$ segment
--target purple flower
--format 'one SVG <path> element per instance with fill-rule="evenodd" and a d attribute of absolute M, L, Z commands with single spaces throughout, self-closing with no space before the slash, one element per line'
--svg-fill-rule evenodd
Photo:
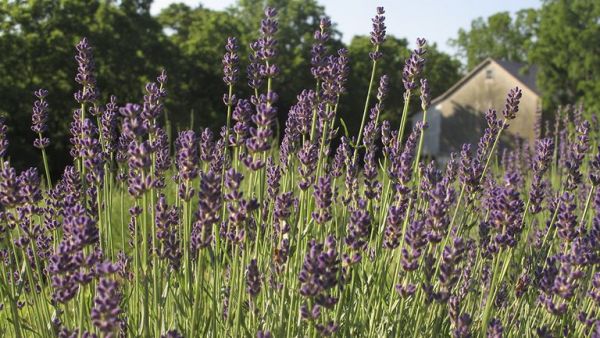
<path fill-rule="evenodd" d="M 178 175 L 183 181 L 180 182 L 179 190 L 179 194 L 182 199 L 188 201 L 194 193 L 189 181 L 195 179 L 198 175 L 198 166 L 199 162 L 197 141 L 196 135 L 193 130 L 180 132 L 179 136 L 176 141 L 177 155 L 177 161 Z"/>
<path fill-rule="evenodd" d="M 440 291 L 436 295 L 436 299 L 443 302 L 447 301 L 453 288 L 456 284 L 460 276 L 460 269 L 459 265 L 464 257 L 465 245 L 462 238 L 453 238 L 453 246 L 445 246 L 442 253 L 439 278 Z"/>
<path fill-rule="evenodd" d="M 553 155 L 554 147 L 554 143 L 552 138 L 546 138 L 536 141 L 536 155 L 533 164 L 533 177 L 529 194 L 530 204 L 530 210 L 532 214 L 538 214 L 542 209 L 541 204 L 544 198 L 544 192 L 546 184 L 542 179 L 544 174 L 547 170 Z"/>
<path fill-rule="evenodd" d="M 185 336 L 180 333 L 176 330 L 170 330 L 165 333 L 166 334 L 161 335 L 161 338 L 184 338 Z"/>
<path fill-rule="evenodd" d="M 156 138 L 154 141 L 152 146 L 155 151 L 155 166 L 156 174 L 160 176 L 160 175 L 164 174 L 167 170 L 171 168 L 172 162 L 170 147 L 168 136 L 164 129 L 160 128 L 156 128 Z"/>
<path fill-rule="evenodd" d="M 364 171 L 363 171 L 365 187 L 365 197 L 371 200 L 377 198 L 380 193 L 381 185 L 377 179 L 378 173 L 378 165 L 376 155 L 377 148 L 373 141 L 368 147 L 364 157 Z M 365 136 L 365 140 L 367 139 Z"/>
<path fill-rule="evenodd" d="M 327 104 L 330 106 L 335 106 L 339 96 L 344 92 L 345 88 L 344 88 L 347 77 L 347 64 L 348 60 L 346 56 L 346 51 L 343 49 L 338 52 L 340 57 L 330 56 L 325 59 L 323 65 L 320 69 L 320 74 L 322 79 L 320 95 L 322 102 Z M 333 110 L 331 110 L 325 118 L 328 121 L 333 118 Z"/>
<path fill-rule="evenodd" d="M 277 110 L 272 104 L 277 101 L 277 96 L 273 91 L 266 95 L 261 95 L 258 99 L 253 96 L 253 99 L 257 112 L 252 118 L 252 120 L 256 126 L 256 128 L 250 127 L 250 138 L 247 139 L 246 144 L 249 154 L 244 160 L 245 165 L 252 170 L 257 170 L 261 168 L 266 164 L 261 160 L 255 157 L 255 154 L 261 153 L 270 149 L 271 147 L 270 141 L 273 135 L 273 131 L 271 127 L 277 115 Z"/>
<path fill-rule="evenodd" d="M 31 130 L 38 134 L 40 136 L 34 142 L 34 146 L 39 149 L 46 148 L 50 142 L 48 138 L 41 137 L 41 134 L 47 131 L 48 113 L 48 104 L 45 98 L 48 94 L 48 91 L 44 89 L 39 89 L 34 93 L 37 98 L 38 99 L 34 102 L 32 116 L 32 123 Z"/>
<path fill-rule="evenodd" d="M 89 176 L 85 178 L 89 181 L 94 181 L 97 183 L 102 180 L 104 173 L 104 157 L 99 139 L 97 138 L 98 130 L 94 123 L 89 119 L 85 119 L 81 128 L 81 137 L 79 138 L 80 146 L 80 152 L 79 156 L 82 160 Z"/>
<path fill-rule="evenodd" d="M 517 176 L 513 173 L 506 173 L 504 180 L 504 186 L 498 187 L 492 187 L 488 197 L 485 202 L 489 211 L 489 225 L 496 230 L 495 244 L 493 245 L 515 247 L 522 229 L 522 216 L 524 209 L 524 204 L 520 197 L 517 187 L 516 180 Z"/>
<path fill-rule="evenodd" d="M 390 159 L 391 163 L 388 172 L 392 179 L 396 181 L 395 189 L 400 193 L 406 195 L 408 187 L 407 186 L 411 179 L 413 170 L 412 169 L 413 162 L 416 145 L 422 131 L 422 125 L 419 121 L 413 129 L 404 146 L 404 149 L 400 153 L 400 142 L 395 141 L 394 139 L 395 145 L 390 148 Z"/>
<path fill-rule="evenodd" d="M 455 200 L 455 191 L 451 184 L 445 179 L 443 179 L 436 183 L 434 188 L 428 193 L 429 204 L 425 220 L 426 227 L 428 231 L 427 236 L 428 240 L 433 243 L 439 243 L 447 231 L 450 222 L 449 211 Z"/>
<path fill-rule="evenodd" d="M 27 203 L 33 205 L 40 201 L 42 198 L 40 187 L 40 179 L 38 173 L 37 168 L 30 168 L 22 172 L 21 172 L 18 178 L 19 189 L 18 193 L 21 203 Z"/>
<path fill-rule="evenodd" d="M 289 225 L 287 219 L 292 215 L 291 209 L 293 202 L 293 192 L 287 192 L 281 194 L 277 196 L 275 203 L 273 212 L 275 221 L 274 222 L 275 232 L 279 234 L 283 234 L 289 232 Z"/>
<path fill-rule="evenodd" d="M 261 22 L 260 28 L 261 38 L 257 41 L 259 48 L 256 55 L 263 61 L 267 62 L 276 56 L 276 49 L 277 41 L 274 37 L 278 30 L 278 23 L 276 19 L 277 10 L 271 7 L 267 7 L 264 12 L 265 18 Z M 276 74 L 270 68 L 274 65 L 271 65 L 268 69 L 266 64 L 265 67 L 262 71 L 265 77 L 272 77 Z"/>
<path fill-rule="evenodd" d="M 467 313 L 463 313 L 458 319 L 454 329 L 453 332 L 453 336 L 457 338 L 466 338 L 471 337 L 470 331 L 470 327 L 472 322 L 471 316 Z"/>
<path fill-rule="evenodd" d="M 117 98 L 113 95 L 111 95 L 109 104 L 107 103 L 101 118 L 101 134 L 103 138 L 103 149 L 109 157 L 116 149 L 118 136 L 117 131 L 117 117 L 118 107 L 116 102 Z"/>
<path fill-rule="evenodd" d="M 238 100 L 234 109 L 232 113 L 232 117 L 235 122 L 233 128 L 235 135 L 235 139 L 231 144 L 238 146 L 244 144 L 250 128 L 250 123 L 252 115 L 252 107 L 249 101 L 244 99 Z"/>
<path fill-rule="evenodd" d="M 128 103 L 123 107 L 119 108 L 119 113 L 123 118 L 121 130 L 122 132 L 121 138 L 123 143 L 127 145 L 133 140 L 139 137 L 143 136 L 147 133 L 148 129 L 147 121 L 145 122 L 140 116 L 142 109 L 141 105 L 136 104 Z"/>
<path fill-rule="evenodd" d="M 315 41 L 313 44 L 311 51 L 311 73 L 318 81 L 321 77 L 320 72 L 321 74 L 325 52 L 326 54 L 326 49 L 325 45 L 329 39 L 330 36 L 329 29 L 331 25 L 331 20 L 327 17 L 325 17 L 320 20 L 319 29 L 315 31 L 313 36 Z"/>
<path fill-rule="evenodd" d="M 228 215 L 227 221 L 222 224 L 220 233 L 221 237 L 225 237 L 230 241 L 243 247 L 246 237 L 248 219 L 251 219 L 250 213 L 254 210 L 258 208 L 258 203 L 254 200 L 249 200 L 243 199 L 243 194 L 240 189 L 241 183 L 243 179 L 243 175 L 237 172 L 233 169 L 229 169 L 225 175 L 224 185 L 228 191 L 224 196 L 226 202 L 226 208 Z"/>
<path fill-rule="evenodd" d="M 301 190 L 307 190 L 314 181 L 314 172 L 316 168 L 318 152 L 317 146 L 309 142 L 306 142 L 303 147 L 298 154 L 298 158 L 301 164 L 298 169 L 300 176 L 298 186 Z"/>
<path fill-rule="evenodd" d="M 477 158 L 473 159 L 471 155 L 471 144 L 463 144 L 462 149 L 460 155 L 460 165 L 458 169 L 459 173 L 459 180 L 462 185 L 465 186 L 465 189 L 470 195 L 480 190 L 481 188 L 480 181 L 481 183 L 481 173 L 483 169 L 481 163 Z"/>
<path fill-rule="evenodd" d="M 366 201 L 361 199 L 362 200 L 358 200 L 357 206 L 351 211 L 350 218 L 348 223 L 347 236 L 345 242 L 351 250 L 358 251 L 363 251 L 366 249 L 371 233 L 371 217 L 368 211 Z"/>
<path fill-rule="evenodd" d="M 420 89 L 421 93 L 420 97 L 421 101 L 421 107 L 424 112 L 429 107 L 430 101 L 430 88 L 427 79 L 421 79 L 420 81 L 421 85 Z"/>
<path fill-rule="evenodd" d="M 215 151 L 215 147 L 214 134 L 210 128 L 203 128 L 199 138 L 200 148 L 199 156 L 201 161 L 206 162 L 210 162 L 213 158 L 214 153 Z"/>
<path fill-rule="evenodd" d="M 95 65 L 92 53 L 92 48 L 89 44 L 87 38 L 84 37 L 76 46 L 77 54 L 75 57 L 78 65 L 77 74 L 74 80 L 81 85 L 82 89 L 77 91 L 74 95 L 77 102 L 82 103 L 87 103 L 96 101 L 99 95 L 96 85 L 96 80 L 94 72 L 95 70 Z"/>
<path fill-rule="evenodd" d="M 21 203 L 21 200 L 19 192 L 19 182 L 16 174 L 16 170 L 10 166 L 9 162 L 4 162 L 0 171 L 0 205 L 9 208 L 13 207 Z"/>
<path fill-rule="evenodd" d="M 515 118 L 518 111 L 519 107 L 520 100 L 522 96 L 522 90 L 516 86 L 515 88 L 511 89 L 507 95 L 505 106 L 502 112 L 503 115 L 506 120 L 511 120 Z"/>
<path fill-rule="evenodd" d="M 419 259 L 422 253 L 422 249 L 427 243 L 425 239 L 425 231 L 424 222 L 419 220 L 413 220 L 408 227 L 405 237 L 405 241 L 408 247 L 402 247 L 402 261 L 401 259 L 402 268 L 406 271 L 413 271 L 417 269 L 419 265 Z"/>
<path fill-rule="evenodd" d="M 324 244 L 318 243 L 314 240 L 309 241 L 309 247 L 299 274 L 300 286 L 300 294 L 305 298 L 305 302 L 301 305 L 301 317 L 305 320 L 316 321 L 320 316 L 321 308 L 332 309 L 337 303 L 338 299 L 332 296 L 331 291 L 339 284 L 340 261 L 336 247 L 336 242 L 334 237 L 330 235 L 326 239 Z"/>
<path fill-rule="evenodd" d="M 588 121 L 585 120 L 577 126 L 576 130 L 578 134 L 577 141 L 572 143 L 567 154 L 566 160 L 564 164 L 567 170 L 567 177 L 565 187 L 566 191 L 571 191 L 575 190 L 582 180 L 582 175 L 580 168 L 586 153 L 589 148 L 589 133 L 590 125 Z"/>
<path fill-rule="evenodd" d="M 592 284 L 591 290 L 587 291 L 592 300 L 595 302 L 596 306 L 600 305 L 600 272 L 596 272 L 592 277 L 592 279 L 591 286 Z"/>
<path fill-rule="evenodd" d="M 425 48 L 426 40 L 421 38 L 417 38 L 417 48 L 413 51 L 408 59 L 406 59 L 404 68 L 402 74 L 402 80 L 405 88 L 407 92 L 412 90 L 417 87 L 416 81 L 422 73 L 425 64 L 425 60 L 423 57 L 425 54 Z"/>
<path fill-rule="evenodd" d="M 335 153 L 333 162 L 332 162 L 330 174 L 335 178 L 340 177 L 343 173 L 344 168 L 346 159 L 346 155 L 349 154 L 350 150 L 344 148 L 348 144 L 341 141 Z"/>
<path fill-rule="evenodd" d="M 153 82 L 148 82 L 145 87 L 146 95 L 145 93 L 144 98 L 143 107 L 140 116 L 144 121 L 147 125 L 149 130 L 153 133 L 157 127 L 156 123 L 156 119 L 159 117 L 163 110 L 163 105 L 161 101 L 166 95 L 166 90 L 160 87 L 157 83 Z"/>
<path fill-rule="evenodd" d="M 239 61 L 239 57 L 237 53 L 238 47 L 236 38 L 232 37 L 228 37 L 227 42 L 225 46 L 226 52 L 223 57 L 222 63 L 223 65 L 223 71 L 224 75 L 223 80 L 228 86 L 232 86 L 237 82 L 238 78 L 239 69 L 238 68 Z"/>
<path fill-rule="evenodd" d="M 259 338 L 271 338 L 272 336 L 270 331 L 266 330 L 259 330 L 256 337 Z"/>
<path fill-rule="evenodd" d="M 379 88 L 378 86 L 377 96 L 376 96 L 378 101 L 383 102 L 387 96 L 389 91 L 389 83 L 390 81 L 389 76 L 384 74 L 380 77 Z"/>
<path fill-rule="evenodd" d="M 384 231 L 384 237 L 383 246 L 388 249 L 394 249 L 398 247 L 400 243 L 400 239 L 402 235 L 402 226 L 405 218 L 407 206 L 407 202 L 403 199 L 400 203 L 395 203 L 389 206 L 386 221 L 386 227 Z"/>
<path fill-rule="evenodd" d="M 279 192 L 281 175 L 281 170 L 279 166 L 274 161 L 272 157 L 267 158 L 266 172 L 267 186 L 267 190 L 268 196 L 270 200 L 274 201 L 276 197 Z"/>
<path fill-rule="evenodd" d="M 293 106 L 290 109 L 286 123 L 286 135 L 289 135 L 290 139 L 297 142 L 301 135 L 308 135 L 311 129 L 312 115 L 317 105 L 317 96 L 315 92 L 311 90 L 303 90 L 297 97 L 297 103 Z"/>
<path fill-rule="evenodd" d="M 221 184 L 221 180 L 220 175 L 208 170 L 207 174 L 202 174 L 199 192 L 198 208 L 195 215 L 195 221 L 193 225 L 191 237 L 191 249 L 197 253 L 200 249 L 208 247 L 212 242 L 213 236 L 212 229 L 213 225 L 219 222 L 221 206 L 222 205 L 220 188 Z"/>
<path fill-rule="evenodd" d="M 117 335 L 121 325 L 121 320 L 119 317 L 122 311 L 119 304 L 121 301 L 121 294 L 117 282 L 107 278 L 101 278 L 96 290 L 96 295 L 94 298 L 94 306 L 91 311 L 91 321 L 104 335 L 108 336 Z"/>
<path fill-rule="evenodd" d="M 0 161 L 4 161 L 3 160 L 7 155 L 9 143 L 7 136 L 7 134 L 8 128 L 6 124 L 6 120 L 2 117 L 0 117 Z"/>
<path fill-rule="evenodd" d="M 564 192 L 560 198 L 557 217 L 556 226 L 558 230 L 558 236 L 566 242 L 571 242 L 578 236 L 577 221 L 577 217 L 575 213 L 576 207 L 573 194 L 566 192 Z"/>
<path fill-rule="evenodd" d="M 253 89 L 258 90 L 263 83 L 263 78 L 261 72 L 261 66 L 260 61 L 257 55 L 258 51 L 258 43 L 255 42 L 250 45 L 252 52 L 249 56 L 249 62 L 247 68 L 248 86 Z"/>
<path fill-rule="evenodd" d="M 260 272 L 258 268 L 256 259 L 252 259 L 246 270 L 246 279 L 247 291 L 251 297 L 255 298 L 259 294 L 261 289 L 262 283 Z"/>
<path fill-rule="evenodd" d="M 162 258 L 167 260 L 172 268 L 176 270 L 179 268 L 182 255 L 180 248 L 180 242 L 177 229 L 179 225 L 179 215 L 176 208 L 168 206 L 164 194 L 161 194 L 158 199 L 155 209 L 155 224 L 157 228 L 156 236 L 161 243 L 158 254 Z"/>
<path fill-rule="evenodd" d="M 591 157 L 589 164 L 590 164 L 589 177 L 591 182 L 593 186 L 598 186 L 600 183 L 600 145 L 597 150 L 595 155 Z M 1 135 L 0 138 L 1 140 Z"/>
<path fill-rule="evenodd" d="M 315 222 L 320 225 L 323 225 L 329 221 L 332 217 L 331 210 L 332 197 L 331 175 L 326 175 L 318 178 L 314 188 L 315 211 L 311 214 Z"/>
<path fill-rule="evenodd" d="M 382 54 L 379 50 L 379 46 L 383 44 L 386 38 L 385 13 L 384 7 L 377 7 L 377 12 L 376 16 L 372 19 L 373 27 L 371 34 L 371 42 L 375 47 L 375 51 L 370 53 L 370 58 L 374 61 L 376 61 L 382 57 Z"/>

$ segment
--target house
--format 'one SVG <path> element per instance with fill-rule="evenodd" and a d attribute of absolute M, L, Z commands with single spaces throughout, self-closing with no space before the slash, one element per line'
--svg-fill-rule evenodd
<path fill-rule="evenodd" d="M 484 112 L 491 108 L 495 108 L 500 119 L 507 93 L 516 86 L 522 89 L 523 93 L 516 118 L 510 122 L 510 127 L 503 132 L 502 144 L 507 145 L 518 138 L 524 139 L 530 142 L 534 141 L 534 129 L 538 108 L 541 103 L 541 97 L 536 84 L 536 66 L 528 67 L 522 63 L 497 60 L 488 58 L 472 70 L 459 81 L 440 96 L 434 99 L 427 111 L 427 120 L 430 126 L 425 132 L 423 148 L 423 153 L 443 161 L 448 158 L 451 152 L 460 151 L 463 143 L 470 143 L 476 145 L 486 126 Z M 422 119 L 422 111 L 412 117 L 413 124 Z"/>

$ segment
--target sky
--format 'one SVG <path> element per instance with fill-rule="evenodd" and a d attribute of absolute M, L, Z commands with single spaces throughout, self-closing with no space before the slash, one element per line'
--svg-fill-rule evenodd
<path fill-rule="evenodd" d="M 337 28 L 342 34 L 343 41 L 349 42 L 354 35 L 368 35 L 372 27 L 370 19 L 374 16 L 376 6 L 385 6 L 387 33 L 400 38 L 407 38 L 412 46 L 417 37 L 423 37 L 431 42 L 435 42 L 441 50 L 451 54 L 456 54 L 455 49 L 448 45 L 448 40 L 456 37 L 460 28 L 468 29 L 472 20 L 481 17 L 487 17 L 497 12 L 506 11 L 513 13 L 521 9 L 530 8 L 540 8 L 541 0 L 398 0 L 317 0 L 325 8 L 332 21 L 337 24 Z M 193 7 L 201 4 L 208 9 L 222 10 L 234 4 L 237 0 L 155 0 L 152 9 L 152 13 L 158 13 L 160 9 L 176 2 L 183 2 Z"/>

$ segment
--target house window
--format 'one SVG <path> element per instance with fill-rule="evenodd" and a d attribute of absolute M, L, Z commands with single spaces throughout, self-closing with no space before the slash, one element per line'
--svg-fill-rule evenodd
<path fill-rule="evenodd" d="M 486 72 L 486 79 L 489 80 L 493 79 L 493 74 L 492 69 L 487 69 Z"/>

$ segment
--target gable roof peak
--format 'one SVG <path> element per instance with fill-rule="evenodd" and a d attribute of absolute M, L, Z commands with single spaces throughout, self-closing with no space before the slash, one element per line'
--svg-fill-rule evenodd
<path fill-rule="evenodd" d="M 465 83 L 484 68 L 491 63 L 494 63 L 503 69 L 518 81 L 524 87 L 525 87 L 537 95 L 540 94 L 536 84 L 537 66 L 534 65 L 530 66 L 526 63 L 497 59 L 490 57 L 486 57 L 485 59 L 471 70 L 457 82 L 442 94 L 434 99 L 431 103 L 433 105 L 445 99 L 461 87 Z"/>

